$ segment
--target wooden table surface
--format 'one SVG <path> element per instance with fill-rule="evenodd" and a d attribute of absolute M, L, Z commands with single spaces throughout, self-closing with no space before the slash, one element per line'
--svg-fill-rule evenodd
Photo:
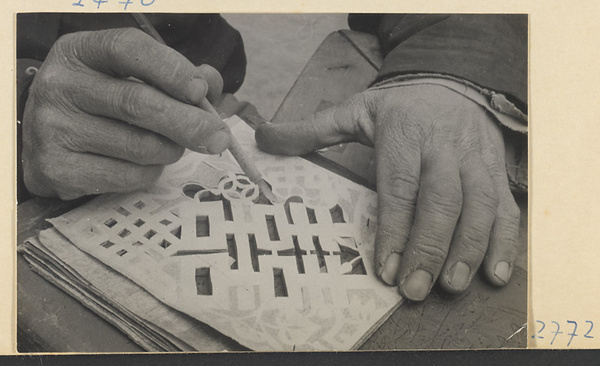
<path fill-rule="evenodd" d="M 522 245 L 520 257 L 509 285 L 500 289 L 488 285 L 480 276 L 476 276 L 468 290 L 460 296 L 449 296 L 437 287 L 425 301 L 418 303 L 405 303 L 367 341 L 361 349 L 434 349 L 522 347 L 526 346 L 526 331 L 515 332 L 526 323 L 527 299 L 527 197 L 516 197 L 522 212 L 520 240 Z M 32 271 L 22 257 L 17 258 L 17 318 L 18 348 L 20 352 L 138 352 L 144 351 L 114 327 Z M 353 94 L 366 89 L 375 76 L 382 61 L 377 41 L 371 36 L 350 31 L 339 31 L 331 34 L 317 50 L 290 91 L 273 119 L 277 123 L 295 120 L 338 103 Z M 361 184 L 374 188 L 372 149 L 356 144 L 331 148 L 319 155 L 313 154 L 307 158 Z M 21 243 L 37 231 L 49 226 L 44 220 L 61 214 L 83 203 L 86 199 L 68 202 L 51 199 L 35 198 L 17 206 L 17 242 Z"/>

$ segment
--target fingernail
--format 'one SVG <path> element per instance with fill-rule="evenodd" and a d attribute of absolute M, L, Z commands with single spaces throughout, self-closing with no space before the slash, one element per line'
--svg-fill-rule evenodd
<path fill-rule="evenodd" d="M 186 95 L 187 100 L 192 104 L 196 105 L 200 103 L 202 99 L 206 96 L 208 87 L 207 83 L 204 79 L 200 78 L 193 78 L 188 85 L 188 89 Z"/>
<path fill-rule="evenodd" d="M 229 133 L 225 130 L 217 130 L 209 139 L 206 144 L 206 150 L 211 154 L 218 154 L 222 152 L 229 147 L 230 138 Z"/>
<path fill-rule="evenodd" d="M 469 278 L 471 273 L 470 266 L 464 262 L 461 261 L 454 264 L 450 271 L 451 275 L 450 280 L 450 284 L 454 289 L 459 290 L 463 290 L 467 287 Z"/>
<path fill-rule="evenodd" d="M 428 294 L 432 285 L 433 277 L 430 273 L 424 270 L 418 269 L 408 275 L 402 287 L 404 295 L 409 299 L 415 301 L 420 301 L 424 299 Z"/>
<path fill-rule="evenodd" d="M 494 275 L 501 281 L 505 284 L 508 283 L 511 273 L 511 269 L 509 263 L 505 261 L 502 261 L 497 263 L 494 269 Z"/>
<path fill-rule="evenodd" d="M 401 259 L 401 254 L 393 252 L 389 255 L 385 261 L 382 271 L 380 275 L 381 279 L 385 282 L 390 285 L 396 285 L 397 281 L 397 274 Z"/>

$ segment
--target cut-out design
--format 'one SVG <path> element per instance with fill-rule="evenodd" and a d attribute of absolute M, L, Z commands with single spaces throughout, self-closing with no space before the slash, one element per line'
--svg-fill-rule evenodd
<path fill-rule="evenodd" d="M 145 235 L 144 233 L 144 237 L 147 237 L 145 238 L 150 239 L 156 235 L 156 231 L 152 230 L 149 230 Z"/>
<path fill-rule="evenodd" d="M 200 215 L 196 217 L 196 237 L 206 237 L 210 236 L 210 224 L 209 217 L 205 215 Z"/>
<path fill-rule="evenodd" d="M 328 272 L 327 268 L 327 264 L 325 260 L 325 255 L 329 253 L 323 251 L 320 241 L 318 236 L 313 236 L 312 238 L 315 250 L 312 252 L 316 254 L 318 260 L 318 264 L 320 269 L 320 272 L 324 273 Z"/>
<path fill-rule="evenodd" d="M 222 200 L 224 215 L 224 219 L 227 221 L 234 221 L 233 218 L 233 213 L 231 207 L 231 203 L 228 201 L 230 200 Z"/>
<path fill-rule="evenodd" d="M 259 272 L 260 268 L 258 257 L 258 252 L 256 238 L 254 234 L 249 234 L 248 237 L 249 245 L 249 249 L 252 268 L 255 272 Z"/>
<path fill-rule="evenodd" d="M 130 212 L 121 206 L 117 208 L 116 211 L 120 214 L 126 217 L 130 215 Z"/>
<path fill-rule="evenodd" d="M 213 293 L 212 283 L 210 273 L 210 268 L 197 268 L 196 271 L 195 276 L 197 295 L 212 295 Z"/>
<path fill-rule="evenodd" d="M 272 204 L 260 191 L 259 188 L 244 175 L 230 173 L 221 178 L 215 189 L 208 189 L 197 183 L 188 183 L 183 186 L 182 191 L 186 197 L 193 198 L 201 202 L 216 201 L 223 199 L 227 202 L 231 200 L 245 202 L 249 204 L 251 203 Z M 272 188 L 270 184 L 265 181 L 268 187 Z"/>
<path fill-rule="evenodd" d="M 107 240 L 108 241 L 106 241 L 101 244 L 100 245 L 105 248 L 109 248 L 113 246 L 114 245 L 116 245 L 112 242 Z"/>
<path fill-rule="evenodd" d="M 272 188 L 282 204 L 270 204 L 262 200 L 260 193 L 253 202 L 240 194 L 252 183 L 236 172 L 240 168 L 228 154 L 212 156 L 189 153 L 177 163 L 167 167 L 158 182 L 143 192 L 102 196 L 52 222 L 59 231 L 79 248 L 123 274 L 168 305 L 209 325 L 249 348 L 260 350 L 341 350 L 353 348 L 401 300 L 396 289 L 381 282 L 373 271 L 373 243 L 377 227 L 375 194 L 312 165 L 303 159 L 265 155 L 256 149 L 256 145 L 249 130 L 244 130 L 241 142 L 267 181 L 276 183 Z M 223 173 L 204 180 L 199 164 L 210 166 Z M 244 192 L 253 197 L 258 191 L 249 188 Z M 117 222 L 111 227 L 104 224 L 111 218 Z M 118 236 L 124 230 L 131 232 L 126 237 Z M 233 193 L 226 196 L 220 189 Z"/>
<path fill-rule="evenodd" d="M 197 193 L 203 190 L 205 190 L 205 188 L 198 184 L 192 183 L 188 184 L 186 184 L 183 188 L 183 194 L 190 198 L 194 198 Z"/>
<path fill-rule="evenodd" d="M 294 254 L 295 254 L 298 271 L 298 273 L 302 274 L 306 273 L 305 272 L 304 264 L 302 256 L 306 255 L 306 251 L 301 250 L 299 246 L 298 239 L 298 237 L 294 235 L 292 238 L 293 243 L 294 247 Z"/>
<path fill-rule="evenodd" d="M 242 200 L 248 202 L 255 202 L 259 195 L 259 189 L 255 184 L 251 182 L 243 175 L 230 175 L 222 179 L 217 187 L 224 197 L 230 200 Z"/>
<path fill-rule="evenodd" d="M 170 231 L 170 233 L 174 236 L 179 239 L 181 239 L 182 226 L 177 226 L 177 227 Z"/>
<path fill-rule="evenodd" d="M 139 228 L 140 227 L 144 225 L 145 223 L 146 222 L 141 219 L 139 219 L 134 222 L 134 225 Z"/>
<path fill-rule="evenodd" d="M 343 215 L 343 211 L 340 205 L 336 204 L 334 207 L 329 210 L 332 220 L 333 223 L 344 223 L 346 222 Z"/>
<path fill-rule="evenodd" d="M 237 245 L 234 234 L 228 234 L 226 235 L 227 241 L 227 245 L 229 257 L 233 260 L 230 266 L 231 269 L 236 270 L 238 269 L 238 258 Z"/>
<path fill-rule="evenodd" d="M 307 207 L 306 209 L 308 217 L 308 222 L 311 224 L 316 224 L 317 222 L 315 211 L 314 209 Z"/>
<path fill-rule="evenodd" d="M 125 238 L 130 234 L 132 233 L 129 230 L 125 229 L 124 229 L 118 234 L 121 238 Z"/>
<path fill-rule="evenodd" d="M 303 203 L 303 201 L 301 197 L 297 196 L 293 196 L 288 198 L 284 204 L 285 211 L 288 224 L 293 225 L 294 223 L 293 217 L 292 217 L 290 209 L 290 204 L 295 203 Z"/>
<path fill-rule="evenodd" d="M 287 286 L 285 281 L 285 277 L 282 268 L 273 268 L 273 272 L 274 288 L 275 297 L 288 297 Z"/>
<path fill-rule="evenodd" d="M 280 240 L 279 233 L 277 229 L 277 226 L 274 215 L 266 215 L 265 219 L 266 221 L 267 228 L 269 235 L 270 240 L 273 241 L 278 241 Z"/>
<path fill-rule="evenodd" d="M 104 225 L 110 228 L 114 227 L 117 223 L 117 221 L 112 218 L 104 222 Z"/>

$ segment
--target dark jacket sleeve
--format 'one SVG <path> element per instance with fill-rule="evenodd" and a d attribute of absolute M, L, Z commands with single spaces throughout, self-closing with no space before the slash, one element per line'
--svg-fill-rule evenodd
<path fill-rule="evenodd" d="M 503 94 L 526 114 L 527 106 L 527 16 L 518 14 L 502 15 L 497 14 L 489 15 L 470 14 L 466 15 L 401 14 L 365 15 L 349 16 L 349 25 L 353 29 L 378 35 L 385 58 L 377 79 L 379 81 L 395 76 L 421 73 L 446 75 L 466 80 L 484 88 Z"/>

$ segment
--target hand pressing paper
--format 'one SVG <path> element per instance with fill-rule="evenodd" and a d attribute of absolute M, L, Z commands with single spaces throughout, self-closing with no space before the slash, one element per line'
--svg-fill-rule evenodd
<path fill-rule="evenodd" d="M 229 153 L 219 157 L 189 153 L 176 164 L 169 166 L 156 184 L 144 192 L 106 195 L 51 221 L 57 229 L 79 248 L 131 279 L 166 304 L 207 324 L 251 349 L 280 351 L 301 350 L 346 350 L 358 347 L 398 306 L 402 299 L 395 288 L 387 286 L 378 279 L 373 267 L 374 240 L 376 229 L 376 193 L 299 158 L 268 155 L 258 150 L 251 129 L 244 123 L 237 123 L 231 130 L 258 167 L 282 204 L 271 205 L 243 174 Z"/>

